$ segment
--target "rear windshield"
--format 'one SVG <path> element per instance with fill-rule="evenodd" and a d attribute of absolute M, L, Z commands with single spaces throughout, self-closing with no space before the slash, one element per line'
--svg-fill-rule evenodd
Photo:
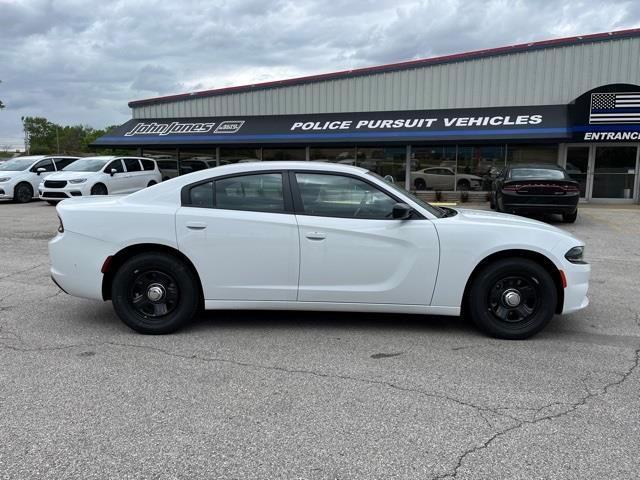
<path fill-rule="evenodd" d="M 559 180 L 566 179 L 565 173 L 561 170 L 540 168 L 516 168 L 511 170 L 511 178 L 522 180 L 528 179 L 543 180 Z"/>

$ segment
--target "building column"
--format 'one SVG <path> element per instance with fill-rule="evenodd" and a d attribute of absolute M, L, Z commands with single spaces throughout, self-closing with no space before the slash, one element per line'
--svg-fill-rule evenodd
<path fill-rule="evenodd" d="M 406 145 L 405 160 L 405 188 L 406 190 L 410 190 L 411 175 L 411 145 Z"/>

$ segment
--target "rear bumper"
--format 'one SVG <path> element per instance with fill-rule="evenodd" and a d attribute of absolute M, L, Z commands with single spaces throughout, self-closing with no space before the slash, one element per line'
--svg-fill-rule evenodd
<path fill-rule="evenodd" d="M 52 239 L 49 243 L 49 250 L 51 265 L 50 273 L 53 281 L 62 290 L 71 295 L 91 299 L 102 300 L 102 285 L 103 275 L 100 270 L 106 258 L 113 253 L 112 244 L 95 239 L 69 231 L 65 231 Z"/>
<path fill-rule="evenodd" d="M 579 201 L 579 194 L 561 195 L 554 196 L 552 195 L 527 195 L 509 194 L 503 192 L 501 196 L 502 204 L 505 210 L 509 211 L 559 213 L 574 213 L 577 209 Z"/>

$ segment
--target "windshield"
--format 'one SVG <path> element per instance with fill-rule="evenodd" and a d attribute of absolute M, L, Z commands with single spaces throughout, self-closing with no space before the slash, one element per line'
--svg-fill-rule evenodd
<path fill-rule="evenodd" d="M 562 170 L 538 168 L 514 168 L 511 173 L 511 178 L 523 180 L 527 179 L 544 180 L 560 180 L 565 179 L 565 174 Z"/>
<path fill-rule="evenodd" d="M 26 170 L 34 163 L 34 159 L 27 159 L 15 158 L 0 164 L 0 171 L 22 171 Z"/>
<path fill-rule="evenodd" d="M 63 171 L 86 172 L 96 172 L 103 168 L 109 159 L 97 158 L 86 158 L 77 160 L 69 165 L 63 169 Z"/>
<path fill-rule="evenodd" d="M 443 209 L 432 205 L 422 200 L 410 192 L 394 183 L 384 180 L 384 178 L 379 175 L 371 171 L 367 173 L 379 179 L 384 181 L 391 189 L 401 194 L 409 197 L 413 201 L 432 214 L 438 218 L 442 217 L 447 216 L 447 212 Z"/>

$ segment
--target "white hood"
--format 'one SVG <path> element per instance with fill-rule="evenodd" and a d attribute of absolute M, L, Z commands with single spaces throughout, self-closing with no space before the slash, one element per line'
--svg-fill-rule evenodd
<path fill-rule="evenodd" d="M 64 180 L 68 181 L 73 179 L 86 178 L 88 179 L 95 175 L 101 172 L 87 172 L 65 171 L 61 171 L 52 174 L 46 177 L 46 180 Z"/>
<path fill-rule="evenodd" d="M 520 226 L 553 232 L 568 237 L 575 238 L 566 231 L 540 221 L 516 215 L 494 212 L 495 211 L 476 210 L 460 208 L 454 209 L 459 212 L 460 221 L 466 221 L 470 223 L 493 224 L 497 226 Z"/>

